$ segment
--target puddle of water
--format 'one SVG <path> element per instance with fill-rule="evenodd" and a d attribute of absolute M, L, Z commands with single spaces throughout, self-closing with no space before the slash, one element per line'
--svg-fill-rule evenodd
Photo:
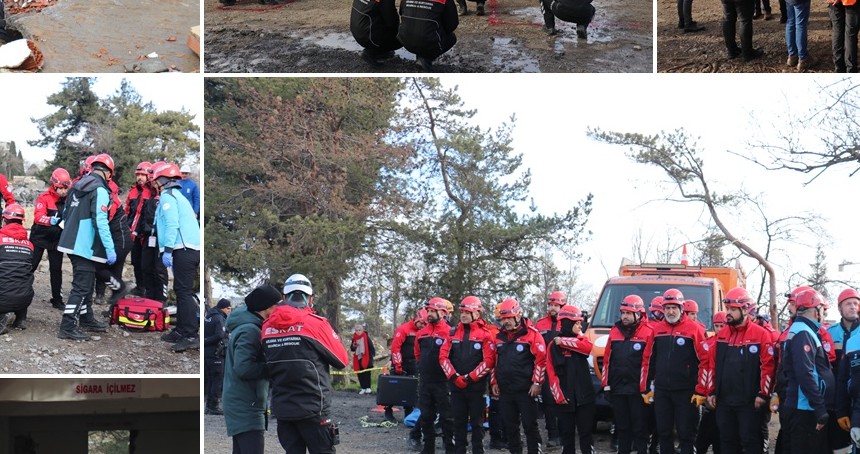
<path fill-rule="evenodd" d="M 341 33 L 334 32 L 330 33 L 315 33 L 302 38 L 303 42 L 325 48 L 360 52 L 364 49 L 358 44 L 350 33 Z"/>
<path fill-rule="evenodd" d="M 607 43 L 613 40 L 612 36 L 607 31 L 611 25 L 605 21 L 600 21 L 600 13 L 599 6 L 597 6 L 598 10 L 596 20 L 592 21 L 588 28 L 588 37 L 586 43 Z M 566 45 L 575 47 L 584 43 L 576 37 L 576 25 L 556 19 L 556 28 L 560 33 L 555 39 L 562 42 Z M 510 15 L 520 17 L 527 21 L 536 23 L 543 24 L 543 16 L 538 6 L 511 10 Z M 556 42 L 554 48 L 558 47 Z"/>
<path fill-rule="evenodd" d="M 520 48 L 519 44 L 513 38 L 507 37 L 494 37 L 493 42 L 493 50 L 492 61 L 494 65 L 501 68 L 500 72 L 516 72 L 533 73 L 540 72 L 539 62 L 536 58 L 529 55 Z"/>

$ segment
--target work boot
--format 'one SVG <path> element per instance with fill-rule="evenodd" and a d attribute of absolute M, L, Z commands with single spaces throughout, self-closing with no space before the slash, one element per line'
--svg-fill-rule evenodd
<path fill-rule="evenodd" d="M 108 325 L 100 322 L 95 319 L 95 317 L 88 313 L 89 318 L 83 317 L 80 321 L 80 328 L 87 331 L 94 332 L 106 332 Z"/>
<path fill-rule="evenodd" d="M 786 66 L 791 67 L 796 67 L 798 64 L 798 56 L 796 55 L 789 55 L 786 61 Z"/>
<path fill-rule="evenodd" d="M 582 24 L 578 24 L 580 25 L 577 25 L 577 29 L 576 34 L 577 32 L 577 37 L 581 39 L 587 39 L 587 26 Z"/>
<path fill-rule="evenodd" d="M 799 60 L 797 66 L 797 71 L 799 72 L 803 72 L 807 70 L 814 64 L 814 60 L 811 55 L 807 57 L 807 58 Z"/>
<path fill-rule="evenodd" d="M 15 322 L 13 323 L 11 327 L 17 329 L 21 330 L 25 330 L 27 328 L 27 324 L 26 317 L 16 317 Z"/>
<path fill-rule="evenodd" d="M 51 306 L 56 309 L 63 310 L 65 309 L 65 303 L 61 300 L 62 299 L 58 300 L 51 299 L 50 302 Z"/>
<path fill-rule="evenodd" d="M 223 410 L 219 407 L 220 399 L 215 398 L 207 399 L 207 402 L 205 410 L 205 414 L 210 415 L 224 415 Z"/>
<path fill-rule="evenodd" d="M 187 350 L 199 350 L 199 337 L 184 337 L 175 343 L 172 348 L 172 352 L 178 353 L 183 352 Z"/>
<path fill-rule="evenodd" d="M 461 16 L 464 16 L 468 14 L 467 6 L 465 0 L 458 0 L 457 3 L 458 14 Z"/>
<path fill-rule="evenodd" d="M 425 72 L 434 72 L 434 67 L 433 69 L 432 61 L 427 59 L 423 57 L 417 56 L 416 61 L 417 65 Z"/>
<path fill-rule="evenodd" d="M 183 336 L 176 331 L 177 330 L 172 330 L 172 331 L 166 334 L 162 335 L 160 339 L 163 341 L 171 343 L 175 343 L 183 339 Z"/>
<path fill-rule="evenodd" d="M 61 324 L 58 336 L 61 339 L 65 339 L 79 341 L 87 341 L 91 339 L 90 336 L 80 331 L 78 327 L 75 318 L 71 315 L 64 314 L 62 318 Z"/>
<path fill-rule="evenodd" d="M 705 30 L 704 26 L 698 24 L 697 22 L 693 21 L 691 24 L 684 27 L 684 33 L 693 33 L 700 32 Z"/>
<path fill-rule="evenodd" d="M 361 54 L 361 58 L 367 63 L 372 66 L 377 67 L 383 65 L 379 60 L 376 55 L 375 55 L 367 49 L 364 49 Z"/>
<path fill-rule="evenodd" d="M 476 11 L 477 16 L 484 16 L 485 14 L 485 2 L 481 1 L 480 0 L 477 4 Z"/>
<path fill-rule="evenodd" d="M 9 326 L 11 321 L 14 316 L 13 313 L 10 312 L 0 315 L 0 335 L 7 333 L 9 330 Z"/>
<path fill-rule="evenodd" d="M 765 53 L 762 49 L 754 49 L 749 55 L 745 55 L 744 54 L 743 59 L 745 62 L 749 62 L 756 59 L 763 57 Z"/>
<path fill-rule="evenodd" d="M 384 418 L 385 420 L 393 423 L 397 423 L 397 421 L 393 413 L 393 409 L 389 407 L 385 408 Z"/>
<path fill-rule="evenodd" d="M 555 27 L 549 27 L 545 26 L 544 25 L 543 30 L 547 35 L 552 36 L 556 35 L 557 33 L 557 31 Z"/>
<path fill-rule="evenodd" d="M 145 296 L 145 288 L 141 287 L 140 285 L 135 285 L 137 286 L 128 292 L 129 295 L 140 296 Z"/>

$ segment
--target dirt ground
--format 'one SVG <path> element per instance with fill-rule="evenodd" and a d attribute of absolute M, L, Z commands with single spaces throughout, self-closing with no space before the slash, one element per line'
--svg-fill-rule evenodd
<path fill-rule="evenodd" d="M 332 400 L 332 413 L 340 428 L 340 443 L 337 447 L 338 454 L 360 454 L 377 453 L 382 454 L 411 452 L 407 445 L 409 429 L 402 424 L 392 428 L 372 427 L 363 428 L 358 419 L 367 414 L 369 422 L 383 422 L 383 413 L 371 411 L 375 409 L 375 395 L 359 395 L 354 391 L 335 391 Z M 213 454 L 229 454 L 232 448 L 231 439 L 226 435 L 223 417 L 206 415 L 204 421 L 205 433 L 204 438 L 205 452 Z M 609 431 L 609 424 L 599 422 L 597 431 L 594 435 L 596 453 L 601 454 L 615 453 L 610 448 L 611 435 Z M 283 452 L 277 438 L 277 422 L 270 419 L 269 428 L 265 435 L 266 454 Z M 770 452 L 773 452 L 774 440 L 779 426 L 776 418 L 772 418 L 770 426 L 771 437 Z M 545 453 L 560 453 L 562 448 L 544 448 Z M 543 420 L 539 420 L 542 436 L 546 440 Z M 485 449 L 489 453 L 497 453 L 508 452 L 504 450 Z M 440 442 L 437 437 L 437 452 L 444 452 Z M 402 412 L 396 412 L 395 416 L 400 421 L 403 417 Z M 490 437 L 485 434 L 485 447 Z"/>
<path fill-rule="evenodd" d="M 29 12 L 8 16 L 9 27 L 35 42 L 45 57 L 42 72 L 71 73 L 122 73 L 126 64 L 139 64 L 147 60 L 145 56 L 153 52 L 158 54 L 158 60 L 168 67 L 172 66 L 183 72 L 199 72 L 199 59 L 185 44 L 191 28 L 199 24 L 199 0 L 163 0 L 156 2 L 132 0 L 58 0 L 56 4 L 40 11 Z M 168 41 L 172 36 L 176 40 Z"/>
<path fill-rule="evenodd" d="M 475 3 L 469 2 L 470 14 L 460 18 L 455 47 L 436 61 L 434 66 L 437 72 L 653 72 L 652 1 L 613 2 L 608 0 L 593 0 L 597 11 L 589 30 L 587 42 L 576 38 L 575 25 L 557 21 L 558 36 L 549 37 L 542 30 L 543 21 L 537 0 L 490 0 L 487 4 L 487 16 L 479 17 L 474 14 Z M 205 0 L 204 52 L 205 71 L 215 73 L 272 73 L 419 72 L 414 55 L 402 49 L 396 52 L 396 57 L 381 67 L 371 67 L 360 59 L 361 48 L 349 32 L 351 0 L 300 0 L 271 9 L 262 8 L 251 0 L 242 0 L 232 9 L 222 9 L 216 0 Z"/>
<path fill-rule="evenodd" d="M 769 73 L 796 72 L 796 68 L 785 65 L 788 54 L 785 41 L 785 27 L 780 22 L 779 4 L 777 0 L 771 0 L 773 18 L 768 21 L 761 19 L 753 20 L 753 46 L 766 52 L 764 57 L 745 64 L 741 57 L 733 60 L 728 59 L 722 32 L 723 7 L 720 1 L 694 0 L 692 5 L 693 19 L 705 27 L 704 31 L 696 33 L 685 33 L 678 28 L 677 2 L 673 0 L 657 0 L 658 15 L 657 34 L 657 72 L 746 72 Z M 832 62 L 830 21 L 826 2 L 822 0 L 813 0 L 809 19 L 808 38 L 809 53 L 815 60 L 809 72 L 831 72 L 835 69 Z"/>
<path fill-rule="evenodd" d="M 0 336 L 0 355 L 4 360 L 0 368 L 0 374 L 200 374 L 200 350 L 191 350 L 181 353 L 173 353 L 169 348 L 170 344 L 159 340 L 163 332 L 131 333 L 116 326 L 108 326 L 108 333 L 90 333 L 94 339 L 87 342 L 63 340 L 57 337 L 63 311 L 50 307 L 50 289 L 47 259 L 46 255 L 35 273 L 35 297 L 29 309 L 26 330 L 13 329 L 8 333 Z M 63 264 L 64 278 L 63 292 L 67 295 L 71 288 L 72 265 L 66 257 Z M 100 315 L 108 309 L 108 305 L 94 305 L 96 315 L 100 321 L 107 322 L 107 318 Z M 131 273 L 131 265 L 126 265 L 127 273 Z"/>

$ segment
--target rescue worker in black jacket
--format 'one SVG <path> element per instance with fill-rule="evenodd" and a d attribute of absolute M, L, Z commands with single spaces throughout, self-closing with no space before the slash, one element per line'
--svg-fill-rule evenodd
<path fill-rule="evenodd" d="M 150 197 L 142 201 L 143 205 L 140 209 L 140 216 L 136 227 L 135 240 L 142 243 L 142 247 L 140 259 L 145 285 L 145 297 L 151 299 L 162 302 L 167 302 L 168 271 L 159 256 L 155 216 L 159 201 L 159 193 L 150 184 L 152 192 Z M 151 167 L 161 163 L 156 161 Z"/>
<path fill-rule="evenodd" d="M 442 426 L 443 436 L 443 442 L 446 454 L 454 453 L 453 430 L 453 417 L 449 391 L 446 383 L 447 379 L 440 362 L 440 352 L 442 345 L 450 338 L 451 328 L 443 317 L 449 314 L 448 307 L 449 302 L 443 298 L 432 297 L 425 306 L 427 313 L 427 325 L 417 332 L 414 347 L 414 353 L 418 364 L 419 376 L 419 406 L 421 413 L 418 423 L 422 428 L 424 445 L 421 454 L 435 454 L 435 441 L 436 435 L 434 424 L 437 413 Z"/>
<path fill-rule="evenodd" d="M 774 368 L 772 336 L 767 330 L 750 320 L 750 313 L 756 306 L 745 288 L 738 287 L 730 290 L 723 301 L 727 311 L 726 318 L 727 327 L 716 334 L 715 352 L 710 350 L 712 370 L 706 371 L 706 376 L 713 377 L 708 383 L 708 406 L 716 409 L 716 417 L 720 440 L 720 449 L 724 452 L 743 452 L 747 454 L 763 453 L 761 426 L 774 382 Z"/>
<path fill-rule="evenodd" d="M 557 18 L 563 21 L 577 24 L 577 37 L 583 39 L 587 39 L 587 27 L 590 23 L 596 11 L 592 4 L 592 0 L 541 0 L 541 8 L 544 19 L 544 30 L 547 34 L 552 35 L 558 34 L 555 28 L 555 19 Z"/>
<path fill-rule="evenodd" d="M 457 41 L 454 32 L 459 24 L 459 20 L 454 0 L 401 0 L 400 7 L 401 21 L 397 37 L 406 49 L 417 56 L 416 63 L 426 72 L 433 72 L 432 64 L 434 60 L 452 48 Z"/>
<path fill-rule="evenodd" d="M 62 271 L 63 253 L 56 250 L 62 230 L 59 224 L 67 193 L 71 185 L 71 178 L 69 172 L 62 168 L 56 168 L 51 175 L 49 189 L 43 193 L 37 198 L 34 213 L 34 219 L 29 238 L 34 247 L 32 270 L 36 271 L 46 251 L 48 256 L 51 290 L 51 306 L 57 309 L 63 309 L 65 305 L 62 292 Z"/>
<path fill-rule="evenodd" d="M 835 382 L 826 352 L 818 335 L 824 302 L 823 297 L 816 290 L 806 290 L 797 294 L 795 302 L 796 317 L 790 328 L 782 356 L 782 369 L 786 379 L 785 398 L 779 411 L 786 413 L 788 442 L 791 452 L 804 453 L 818 452 L 819 448 L 826 443 L 823 430 L 826 426 L 829 418 L 828 410 L 835 407 Z"/>
<path fill-rule="evenodd" d="M 596 409 L 596 393 L 592 383 L 588 360 L 593 344 L 582 332 L 583 315 L 579 309 L 571 305 L 565 305 L 557 315 L 563 325 L 559 334 L 548 346 L 547 373 L 554 400 L 558 407 L 558 413 L 561 442 L 563 447 L 562 454 L 575 454 L 575 432 L 579 432 L 580 453 L 585 454 L 594 454 L 592 431 Z"/>
<path fill-rule="evenodd" d="M 537 422 L 537 403 L 535 399 L 540 395 L 543 382 L 545 378 L 546 352 L 544 341 L 540 334 L 522 314 L 522 310 L 516 299 L 507 299 L 499 306 L 498 311 L 502 327 L 496 338 L 496 366 L 491 377 L 492 394 L 499 396 L 499 406 L 504 421 L 509 453 L 514 454 L 523 454 L 518 423 L 521 421 L 525 433 L 528 454 L 540 454 L 542 441 Z"/>
<path fill-rule="evenodd" d="M 449 382 L 453 410 L 455 446 L 457 454 L 466 454 L 467 436 L 467 424 L 471 422 L 472 432 L 472 454 L 483 454 L 483 423 L 486 406 L 484 395 L 487 385 L 486 378 L 494 366 L 495 356 L 495 340 L 480 315 L 483 311 L 482 303 L 477 296 L 466 296 L 459 305 L 461 323 L 457 325 L 453 334 L 441 347 L 439 355 L 441 365 Z"/>
<path fill-rule="evenodd" d="M 406 322 L 397 328 L 390 348 L 393 375 L 405 375 L 417 377 L 417 364 L 415 356 L 415 339 L 418 332 L 427 325 L 427 309 L 421 309 L 416 313 L 414 318 Z M 410 430 L 409 441 L 410 449 L 421 450 L 421 429 L 418 423 Z M 393 407 L 385 407 L 385 419 L 391 422 L 396 422 L 393 412 Z M 404 415 L 408 416 L 413 412 L 414 406 L 404 406 Z"/>
<path fill-rule="evenodd" d="M 2 220 L 0 224 L 0 280 L 0 334 L 7 332 L 11 319 L 14 313 L 16 326 L 23 323 L 26 318 L 28 309 L 34 296 L 33 282 L 34 278 L 31 266 L 33 258 L 33 245 L 27 238 L 27 233 L 23 225 L 25 214 L 23 207 L 16 203 L 11 203 L 6 205 L 2 212 Z"/>
<path fill-rule="evenodd" d="M 374 66 L 381 65 L 381 60 L 394 57 L 394 51 L 403 47 L 397 37 L 400 20 L 394 0 L 353 0 L 350 22 L 350 29 L 354 38 L 364 49 L 361 55 L 363 60 Z"/>
<path fill-rule="evenodd" d="M 225 299 L 220 299 L 216 306 L 208 310 L 204 319 L 204 378 L 205 414 L 219 415 L 223 414 L 220 403 L 223 382 L 224 360 L 228 335 L 225 326 L 226 319 L 232 311 L 231 301 Z"/>
<path fill-rule="evenodd" d="M 643 454 L 647 452 L 648 435 L 645 416 L 646 407 L 639 394 L 642 358 L 648 344 L 653 341 L 653 331 L 647 320 L 643 299 L 637 295 L 629 295 L 622 300 L 620 308 L 620 320 L 611 328 L 604 352 L 602 384 L 604 388 L 608 387 L 618 441 L 618 454 L 629 454 L 632 447 L 639 453 Z"/>
<path fill-rule="evenodd" d="M 667 290 L 663 296 L 664 320 L 654 325 L 653 342 L 647 345 L 643 357 L 640 390 L 645 404 L 654 403 L 661 454 L 675 454 L 673 429 L 677 429 L 681 454 L 694 454 L 695 431 L 698 420 L 697 406 L 706 400 L 706 392 L 704 368 L 702 363 L 706 358 L 706 353 L 703 347 L 704 337 L 699 325 L 686 317 L 682 309 L 685 298 L 680 290 L 672 288 Z"/>
<path fill-rule="evenodd" d="M 561 323 L 557 316 L 560 309 L 567 304 L 567 297 L 563 292 L 557 291 L 550 294 L 547 301 L 547 315 L 535 322 L 535 328 L 539 331 L 543 338 L 546 345 L 550 345 L 551 341 L 557 336 L 561 328 Z M 547 433 L 547 440 L 546 447 L 554 447 L 560 445 L 558 422 L 555 405 L 548 381 L 544 381 L 542 389 L 540 407 L 544 414 L 545 426 Z"/>

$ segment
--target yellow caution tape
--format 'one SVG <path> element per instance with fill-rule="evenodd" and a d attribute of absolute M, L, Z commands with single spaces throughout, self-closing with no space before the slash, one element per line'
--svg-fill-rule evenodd
<path fill-rule="evenodd" d="M 363 428 L 372 427 L 379 427 L 388 428 L 395 427 L 399 424 L 388 421 L 383 421 L 379 423 L 372 423 L 368 421 L 368 416 L 365 415 L 359 418 L 358 420 L 361 424 Z"/>
<path fill-rule="evenodd" d="M 386 367 L 377 367 L 373 368 L 364 369 L 359 371 L 346 370 L 342 371 L 331 371 L 330 374 L 335 375 L 346 375 L 362 373 L 377 370 L 386 371 L 389 369 Z M 382 372 L 385 373 L 387 372 Z"/>

